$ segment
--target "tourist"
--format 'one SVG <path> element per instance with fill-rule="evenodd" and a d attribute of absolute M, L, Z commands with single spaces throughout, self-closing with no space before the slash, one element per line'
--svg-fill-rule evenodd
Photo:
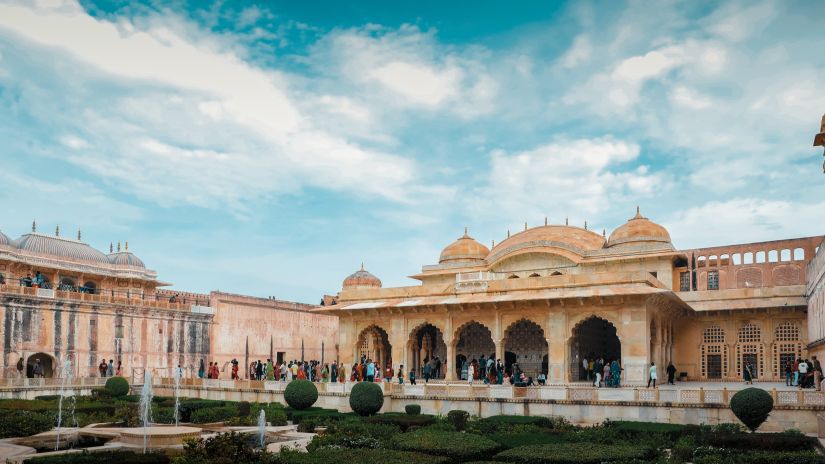
<path fill-rule="evenodd" d="M 809 368 L 807 361 L 801 358 L 798 367 L 798 386 L 800 389 L 808 387 L 805 383 Z"/>
<path fill-rule="evenodd" d="M 409 380 L 411 385 L 416 385 L 416 380 L 415 369 L 413 368 L 411 368 L 409 372 Z"/>
<path fill-rule="evenodd" d="M 232 366 L 231 377 L 232 380 L 239 380 L 238 369 L 239 371 L 239 362 L 234 357 L 231 362 Z"/>
<path fill-rule="evenodd" d="M 813 371 L 815 384 L 815 388 L 818 392 L 821 389 L 822 367 L 816 356 L 812 356 Z"/>
<path fill-rule="evenodd" d="M 794 378 L 792 386 L 798 386 L 799 380 L 799 365 L 802 361 L 802 359 L 801 358 L 797 358 L 794 362 L 793 367 Z"/>
<path fill-rule="evenodd" d="M 300 380 L 307 380 L 307 372 L 304 366 L 303 367 L 304 362 L 300 362 L 297 367 L 297 379 Z"/>
<path fill-rule="evenodd" d="M 651 388 L 650 387 L 652 381 L 653 387 L 654 388 L 656 388 L 657 372 L 657 370 L 654 362 L 650 363 L 649 373 L 649 377 L 647 385 L 647 388 Z"/>
<path fill-rule="evenodd" d="M 546 375 L 542 372 L 540 373 L 539 373 L 537 377 L 537 381 L 540 386 L 544 386 L 546 383 Z"/>
<path fill-rule="evenodd" d="M 272 362 L 271 358 L 267 358 L 267 362 L 265 367 L 265 371 L 266 381 L 270 381 L 274 380 L 274 366 Z"/>
<path fill-rule="evenodd" d="M 478 370 L 476 371 L 478 374 L 478 379 L 482 379 L 486 377 L 486 360 L 484 354 L 481 354 L 481 355 L 478 361 Z"/>
<path fill-rule="evenodd" d="M 102 360 L 98 367 L 100 374 L 101 377 L 105 378 L 108 367 L 105 360 L 106 359 Z"/>
<path fill-rule="evenodd" d="M 333 361 L 332 365 L 331 366 L 330 376 L 332 384 L 333 383 L 337 383 L 338 377 L 338 368 L 337 361 Z"/>
<path fill-rule="evenodd" d="M 287 380 L 287 375 L 288 369 L 287 364 L 288 363 L 284 362 L 280 364 L 279 373 L 279 379 L 282 383 L 283 382 Z"/>
<path fill-rule="evenodd" d="M 198 377 L 202 379 L 204 378 L 205 372 L 205 368 L 204 361 L 205 360 L 201 359 L 199 364 L 198 373 Z"/>
<path fill-rule="evenodd" d="M 219 372 L 218 362 L 214 362 L 213 367 L 213 373 L 212 378 L 215 379 L 219 379 L 220 371 Z"/>
<path fill-rule="evenodd" d="M 123 362 L 119 361 L 117 366 L 115 375 L 117 376 L 121 376 L 123 375 L 122 370 L 122 363 Z M 180 368 L 180 364 L 178 367 Z M 182 372 L 181 375 L 182 377 Z"/>
<path fill-rule="evenodd" d="M 404 368 L 403 364 L 399 366 L 399 368 L 397 372 L 397 376 L 398 382 L 400 385 L 404 383 Z"/>
<path fill-rule="evenodd" d="M 367 361 L 366 372 L 366 380 L 369 382 L 373 382 L 375 378 L 375 365 L 372 361 L 371 359 Z"/>
<path fill-rule="evenodd" d="M 675 377 L 676 369 L 671 360 L 668 365 L 666 369 L 667 374 L 668 378 L 668 384 L 673 385 L 675 385 L 674 381 Z"/>
<path fill-rule="evenodd" d="M 598 359 L 593 365 L 593 371 L 595 380 L 594 381 L 594 386 L 600 389 L 601 385 L 601 380 L 603 373 L 603 367 L 601 359 Z"/>
<path fill-rule="evenodd" d="M 612 387 L 616 388 L 620 387 L 621 381 L 621 373 L 622 369 L 618 360 L 613 360 L 611 364 L 611 371 Z"/>
<path fill-rule="evenodd" d="M 328 365 L 324 365 L 324 366 L 321 373 L 321 383 L 325 383 L 329 382 L 329 369 Z"/>
<path fill-rule="evenodd" d="M 496 366 L 497 378 L 496 384 L 497 383 L 498 385 L 502 385 L 504 381 L 504 377 L 505 373 L 504 366 L 500 358 L 499 360 L 498 358 Z"/>
<path fill-rule="evenodd" d="M 312 381 L 315 382 L 319 382 L 322 380 L 321 375 L 321 369 L 320 362 L 316 361 L 313 361 L 312 372 Z"/>
<path fill-rule="evenodd" d="M 583 367 L 582 375 L 580 375 L 580 379 L 589 381 L 590 380 L 588 370 L 589 372 L 589 363 L 587 357 L 583 357 L 582 362 L 582 369 Z"/>
<path fill-rule="evenodd" d="M 435 361 L 435 372 L 434 377 L 438 379 L 442 378 L 441 374 L 442 368 L 442 362 L 440 359 L 440 357 L 436 356 Z"/>
<path fill-rule="evenodd" d="M 341 364 L 338 370 L 338 378 L 339 382 L 343 384 L 346 382 L 345 365 Z"/>
<path fill-rule="evenodd" d="M 107 368 L 107 376 L 110 377 L 114 376 L 114 364 L 112 359 L 110 359 Z"/>
<path fill-rule="evenodd" d="M 465 364 L 467 364 L 467 379 L 469 385 L 472 385 L 474 379 L 475 369 L 472 363 L 468 364 L 465 361 Z"/>
<path fill-rule="evenodd" d="M 745 383 L 748 384 L 752 384 L 753 377 L 752 374 L 751 365 L 749 362 L 745 364 L 743 372 L 743 378 Z"/>
<path fill-rule="evenodd" d="M 595 359 L 590 359 L 588 362 L 588 380 L 592 380 L 594 377 L 594 375 Z"/>
<path fill-rule="evenodd" d="M 784 374 L 785 378 L 786 386 L 792 386 L 793 384 L 793 366 L 791 362 L 787 360 L 784 364 Z"/>
<path fill-rule="evenodd" d="M 424 377 L 425 383 L 426 385 L 428 382 L 430 377 L 431 371 L 431 367 L 430 362 L 426 362 L 423 366 L 422 371 Z"/>
<path fill-rule="evenodd" d="M 388 384 L 392 382 L 393 370 L 391 366 L 391 361 L 387 366 L 385 370 L 385 380 Z"/>
<path fill-rule="evenodd" d="M 36 359 L 34 366 L 32 368 L 32 374 L 34 378 L 40 378 L 44 377 L 44 373 L 43 368 L 41 364 L 40 359 Z M 104 363 L 105 365 L 105 360 Z"/>

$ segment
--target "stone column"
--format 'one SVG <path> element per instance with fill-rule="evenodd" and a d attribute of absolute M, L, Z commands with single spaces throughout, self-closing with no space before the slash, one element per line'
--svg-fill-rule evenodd
<path fill-rule="evenodd" d="M 565 314 L 561 312 L 549 314 L 547 325 L 545 328 L 546 339 L 548 346 L 548 382 L 563 383 L 567 381 L 567 377 L 569 370 L 567 363 L 569 334 L 567 334 L 566 325 L 566 318 Z"/>
<path fill-rule="evenodd" d="M 442 365 L 446 364 L 446 370 L 444 373 L 446 381 L 455 381 L 455 364 L 456 360 L 455 353 L 455 346 L 452 340 L 445 340 L 447 347 L 447 358 Z M 441 369 L 444 369 L 443 365 Z"/>
<path fill-rule="evenodd" d="M 498 340 L 494 340 L 495 348 L 496 360 L 501 359 L 503 363 L 504 361 L 504 340 L 502 339 L 496 339 Z"/>

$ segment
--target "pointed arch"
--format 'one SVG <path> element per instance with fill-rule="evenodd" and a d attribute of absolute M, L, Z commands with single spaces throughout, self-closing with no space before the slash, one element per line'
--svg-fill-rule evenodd
<path fill-rule="evenodd" d="M 505 366 L 507 372 L 513 372 L 513 360 L 517 365 L 518 369 L 535 379 L 541 373 L 547 374 L 543 366 L 543 359 L 548 353 L 548 346 L 544 329 L 540 324 L 526 317 L 522 317 L 512 323 L 505 329 L 503 338 L 504 350 L 514 355 Z"/>
<path fill-rule="evenodd" d="M 491 356 L 495 357 L 496 348 L 492 336 L 492 330 L 484 324 L 475 320 L 470 320 L 458 327 L 455 333 L 455 359 L 451 359 L 458 379 L 466 379 L 467 373 L 467 367 L 473 360 L 477 360 L 483 355 L 487 357 Z M 476 376 L 480 373 L 477 369 Z"/>
<path fill-rule="evenodd" d="M 592 314 L 584 315 L 573 325 L 570 343 L 570 379 L 589 380 L 592 373 L 585 371 L 583 365 L 583 359 L 603 359 L 607 361 L 617 360 L 621 363 L 621 342 L 617 325 L 606 316 Z"/>
<path fill-rule="evenodd" d="M 435 324 L 430 322 L 425 321 L 416 325 L 410 332 L 407 346 L 409 351 L 408 356 L 408 371 L 414 369 L 419 376 L 423 378 L 422 371 L 424 364 L 429 363 L 432 369 L 431 374 L 432 378 L 442 378 L 444 373 L 439 367 L 447 358 L 447 347 L 445 341 L 443 330 Z"/>
<path fill-rule="evenodd" d="M 357 355 L 355 361 L 359 360 L 363 357 L 378 362 L 381 367 L 386 366 L 391 364 L 392 356 L 392 347 L 389 341 L 389 336 L 387 331 L 376 324 L 373 324 L 360 331 L 357 339 L 356 352 Z"/>

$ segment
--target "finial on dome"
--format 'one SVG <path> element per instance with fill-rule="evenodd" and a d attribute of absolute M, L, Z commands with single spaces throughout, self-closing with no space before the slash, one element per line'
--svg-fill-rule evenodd
<path fill-rule="evenodd" d="M 637 204 L 636 211 L 636 213 L 634 217 L 631 219 L 644 219 L 640 212 L 640 208 Z"/>
<path fill-rule="evenodd" d="M 495 240 L 493 239 L 491 243 L 491 249 L 495 247 Z"/>
<path fill-rule="evenodd" d="M 548 224 L 548 218 L 549 217 L 545 216 L 544 221 L 544 225 L 547 226 Z"/>
<path fill-rule="evenodd" d="M 565 219 L 565 225 L 568 226 L 569 224 L 569 219 L 567 216 Z"/>
<path fill-rule="evenodd" d="M 58 237 L 59 237 L 60 229 L 59 230 L 59 225 L 57 225 L 55 231 L 55 236 Z"/>
<path fill-rule="evenodd" d="M 125 251 L 127 251 L 128 253 L 129 248 L 128 241 L 126 241 L 125 244 Z"/>
<path fill-rule="evenodd" d="M 584 229 L 586 230 L 588 229 L 587 222 L 585 219 L 584 224 Z"/>
<path fill-rule="evenodd" d="M 468 227 L 465 226 L 464 229 L 464 237 L 469 237 L 468 232 Z"/>
<path fill-rule="evenodd" d="M 606 237 L 606 229 L 603 229 L 603 237 Z"/>
<path fill-rule="evenodd" d="M 77 240 L 80 241 L 81 241 L 81 231 L 82 230 L 78 229 L 77 236 Z"/>
<path fill-rule="evenodd" d="M 510 231 L 508 228 L 507 233 L 507 237 L 510 238 Z"/>
<path fill-rule="evenodd" d="M 113 245 L 111 241 L 110 244 L 110 254 L 114 252 Z"/>
<path fill-rule="evenodd" d="M 36 220 L 33 220 L 32 225 L 32 232 L 36 232 Z"/>
<path fill-rule="evenodd" d="M 526 221 L 525 220 L 524 227 L 525 232 L 528 228 L 528 225 Z"/>
<path fill-rule="evenodd" d="M 365 270 L 364 264 L 363 260 L 361 263 L 361 267 L 360 270 L 363 271 Z"/>
<path fill-rule="evenodd" d="M 121 250 L 121 244 L 119 241 L 117 244 L 117 252 L 119 253 Z"/>

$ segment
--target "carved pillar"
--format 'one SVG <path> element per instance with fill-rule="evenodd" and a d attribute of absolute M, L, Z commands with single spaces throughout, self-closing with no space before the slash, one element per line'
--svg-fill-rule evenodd
<path fill-rule="evenodd" d="M 446 381 L 455 381 L 455 365 L 456 360 L 455 351 L 455 345 L 453 340 L 445 340 L 447 347 L 447 358 L 444 363 L 441 363 L 446 365 L 446 371 L 444 372 Z"/>
<path fill-rule="evenodd" d="M 495 345 L 496 360 L 501 359 L 503 363 L 504 361 L 504 351 L 505 353 L 504 343 L 505 343 L 504 339 L 497 339 L 493 341 Z"/>

